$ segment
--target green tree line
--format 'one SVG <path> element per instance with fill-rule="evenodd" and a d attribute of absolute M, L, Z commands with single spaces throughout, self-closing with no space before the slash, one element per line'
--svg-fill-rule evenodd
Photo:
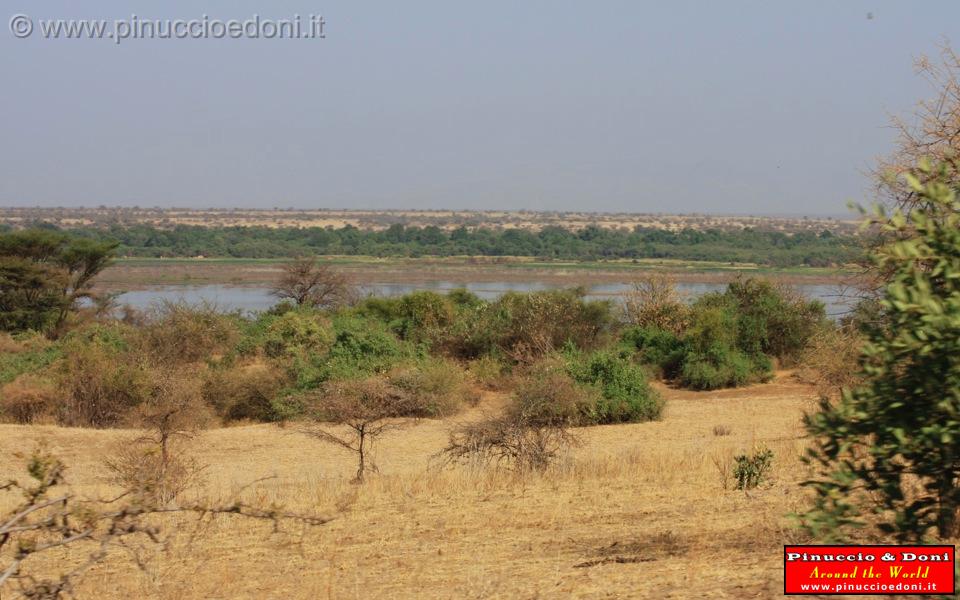
<path fill-rule="evenodd" d="M 686 229 L 676 232 L 647 228 L 614 230 L 591 226 L 578 230 L 550 226 L 536 232 L 518 229 L 460 228 L 448 231 L 432 226 L 418 227 L 396 224 L 379 231 L 362 230 L 352 226 L 337 228 L 295 228 L 178 226 L 166 228 L 141 225 L 70 229 L 71 234 L 88 239 L 119 242 L 117 255 L 133 257 L 191 257 L 278 258 L 299 255 L 357 255 L 382 257 L 459 256 L 515 256 L 562 260 L 641 259 L 670 259 L 696 261 L 742 262 L 781 267 L 803 266 L 826 267 L 856 262 L 862 256 L 858 237 L 837 235 L 827 231 L 790 234 L 750 229 L 735 231 Z"/>

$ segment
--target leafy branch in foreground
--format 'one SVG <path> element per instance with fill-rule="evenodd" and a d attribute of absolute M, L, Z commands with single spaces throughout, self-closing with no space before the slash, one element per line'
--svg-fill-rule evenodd
<path fill-rule="evenodd" d="M 138 493 L 126 492 L 115 498 L 104 500 L 86 500 L 62 489 L 65 483 L 65 467 L 62 462 L 43 450 L 36 450 L 28 460 L 27 468 L 32 481 L 24 484 L 13 479 L 0 486 L 0 492 L 20 493 L 24 499 L 14 509 L 0 516 L 0 591 L 7 585 L 15 586 L 16 593 L 25 598 L 54 599 L 72 595 L 78 578 L 86 571 L 106 558 L 111 550 L 129 538 L 140 537 L 159 544 L 161 529 L 151 517 L 172 513 L 190 513 L 200 518 L 216 514 L 231 515 L 273 522 L 276 529 L 282 521 L 293 521 L 316 527 L 331 520 L 320 516 L 290 513 L 277 506 L 265 508 L 253 506 L 238 500 L 229 503 L 213 505 L 203 504 L 161 505 Z M 67 546 L 86 548 L 86 558 L 77 566 L 63 569 L 53 577 L 43 579 L 23 571 L 24 563 L 33 557 Z"/>
<path fill-rule="evenodd" d="M 881 303 L 887 325 L 869 330 L 860 360 L 863 384 L 844 392 L 838 403 L 823 399 L 820 412 L 806 417 L 806 428 L 818 441 L 808 457 L 821 478 L 805 483 L 815 491 L 814 507 L 801 517 L 806 530 L 820 539 L 842 538 L 847 528 L 873 525 L 882 535 L 901 541 L 922 541 L 935 532 L 942 539 L 960 534 L 960 360 L 960 212 L 956 186 L 959 163 L 952 161 L 934 167 L 924 162 L 906 179 L 919 200 L 908 215 L 898 211 L 889 218 L 881 212 L 869 223 L 890 233 L 890 242 L 876 251 L 878 267 L 890 275 Z"/>

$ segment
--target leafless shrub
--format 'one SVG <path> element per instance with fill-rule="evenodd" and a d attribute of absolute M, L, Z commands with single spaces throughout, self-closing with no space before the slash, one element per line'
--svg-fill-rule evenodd
<path fill-rule="evenodd" d="M 147 433 L 125 443 L 105 463 L 112 476 L 112 481 L 135 494 L 143 496 L 145 501 L 161 505 L 168 504 L 190 485 L 196 482 L 202 469 L 198 461 L 183 454 L 181 444 L 213 419 L 210 410 L 203 400 L 197 377 L 188 372 L 165 372 L 157 377 L 153 383 L 150 396 L 132 411 L 128 418 L 129 423 L 146 429 Z"/>
<path fill-rule="evenodd" d="M 801 381 L 815 385 L 819 394 L 825 397 L 838 397 L 843 389 L 849 389 L 856 386 L 861 380 L 860 360 L 863 338 L 853 326 L 837 326 L 839 327 L 822 328 L 813 336 L 800 360 L 801 367 L 796 374 Z"/>
<path fill-rule="evenodd" d="M 152 439 L 145 437 L 137 437 L 117 444 L 104 464 L 109 473 L 108 481 L 123 488 L 151 503 L 161 506 L 167 506 L 189 488 L 196 485 L 200 482 L 204 466 L 195 457 L 185 456 L 182 452 L 179 444 L 169 439 L 162 447 Z"/>
<path fill-rule="evenodd" d="M 316 424 L 301 428 L 302 432 L 321 441 L 339 446 L 357 455 L 358 467 L 354 482 L 362 483 L 367 470 L 378 471 L 370 456 L 372 446 L 384 433 L 401 428 L 411 423 L 410 418 L 429 416 L 429 407 L 419 398 L 391 384 L 383 377 L 375 376 L 368 379 L 331 382 L 310 399 L 309 415 Z M 341 426 L 339 430 L 331 429 L 330 425 Z"/>
<path fill-rule="evenodd" d="M 20 424 L 29 424 L 50 421 L 55 419 L 59 396 L 55 388 L 48 382 L 33 375 L 24 375 L 0 388 L 0 418 Z"/>
<path fill-rule="evenodd" d="M 577 385 L 559 363 L 548 360 L 532 367 L 519 382 L 511 402 L 506 408 L 503 415 L 463 425 L 451 432 L 448 444 L 439 454 L 448 462 L 465 462 L 483 466 L 506 467 L 522 472 L 545 470 L 563 451 L 580 442 L 568 429 L 580 423 L 586 406 L 590 405 L 593 390 Z"/>
<path fill-rule="evenodd" d="M 441 457 L 450 462 L 464 462 L 482 466 L 505 467 L 521 472 L 542 472 L 565 450 L 579 443 L 578 439 L 563 425 L 529 423 L 509 417 L 499 417 L 463 425 L 452 432 L 447 446 L 441 452 Z"/>
<path fill-rule="evenodd" d="M 644 277 L 633 284 L 632 288 L 626 295 L 624 305 L 624 315 L 627 322 L 632 325 L 658 328 L 679 335 L 687 327 L 689 320 L 689 308 L 683 301 L 676 289 L 676 281 L 665 273 L 654 273 Z"/>
<path fill-rule="evenodd" d="M 733 478 L 733 469 L 734 465 L 733 454 L 731 450 L 727 447 L 724 451 L 711 455 L 711 460 L 717 471 L 722 489 L 726 490 L 731 489 Z"/>
<path fill-rule="evenodd" d="M 318 308 L 333 308 L 351 303 L 358 299 L 357 290 L 346 275 L 318 262 L 314 257 L 300 257 L 284 265 L 282 274 L 272 288 L 272 293 L 281 300 L 291 300 L 299 306 L 308 306 Z"/>
<path fill-rule="evenodd" d="M 724 425 L 715 425 L 712 430 L 713 435 L 717 437 L 727 436 L 731 434 L 731 427 Z"/>
<path fill-rule="evenodd" d="M 11 510 L 0 514 L 0 591 L 12 588 L 21 598 L 56 599 L 74 595 L 74 586 L 83 573 L 107 558 L 112 550 L 130 540 L 141 538 L 154 543 L 164 543 L 158 517 L 174 513 L 195 515 L 199 518 L 214 514 L 233 515 L 271 521 L 278 527 L 281 522 L 292 521 L 314 526 L 326 523 L 330 519 L 318 516 L 293 514 L 276 507 L 265 509 L 247 504 L 239 500 L 219 505 L 206 504 L 162 505 L 150 500 L 147 496 L 127 491 L 112 499 L 88 499 L 79 497 L 66 489 L 65 464 L 40 448 L 27 459 L 27 468 L 32 481 L 25 483 L 13 480 L 0 485 L 0 492 L 19 493 L 23 499 Z M 57 576 L 44 579 L 23 572 L 24 563 L 38 556 L 45 556 L 67 547 L 86 551 L 86 559 L 78 565 L 63 561 L 51 561 Z"/>
<path fill-rule="evenodd" d="M 960 56 L 945 43 L 940 50 L 939 62 L 923 55 L 915 62 L 915 69 L 931 86 L 936 92 L 932 98 L 920 102 L 912 120 L 893 118 L 893 125 L 899 135 L 896 151 L 890 156 L 880 160 L 875 173 L 879 194 L 888 206 L 909 210 L 915 208 L 920 199 L 916 192 L 902 179 L 902 175 L 912 170 L 923 157 L 937 162 L 960 155 Z"/>

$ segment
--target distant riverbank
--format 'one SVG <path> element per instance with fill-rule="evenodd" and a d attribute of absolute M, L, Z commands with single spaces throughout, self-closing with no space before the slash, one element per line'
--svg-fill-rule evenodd
<path fill-rule="evenodd" d="M 359 285 L 380 284 L 415 284 L 446 282 L 455 285 L 490 282 L 533 282 L 563 287 L 629 283 L 651 272 L 669 272 L 680 283 L 725 283 L 739 274 L 768 277 L 796 285 L 840 285 L 856 277 L 855 269 L 796 267 L 779 269 L 743 263 L 695 262 L 657 260 L 573 262 L 569 261 L 546 261 L 522 258 L 458 257 L 444 258 L 384 258 L 352 257 L 324 257 L 320 259 L 344 271 Z M 273 259 L 120 259 L 102 273 L 97 286 L 106 291 L 135 290 L 152 286 L 224 284 L 238 286 L 264 287 L 275 280 L 284 261 Z"/>

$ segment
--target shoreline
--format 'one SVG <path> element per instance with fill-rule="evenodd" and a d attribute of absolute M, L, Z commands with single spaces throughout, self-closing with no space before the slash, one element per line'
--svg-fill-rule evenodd
<path fill-rule="evenodd" d="M 717 263 L 684 263 L 669 261 L 618 261 L 585 263 L 540 261 L 516 259 L 497 260 L 468 258 L 416 259 L 381 259 L 366 257 L 321 257 L 321 261 L 345 273 L 358 285 L 381 284 L 414 284 L 448 282 L 455 286 L 470 283 L 508 282 L 532 282 L 566 286 L 630 283 L 649 273 L 666 273 L 681 283 L 726 283 L 740 275 L 766 277 L 786 284 L 845 285 L 856 279 L 857 272 L 852 269 L 824 269 L 805 267 L 778 269 L 753 265 L 728 265 Z M 274 283 L 284 259 L 196 259 L 120 259 L 100 274 L 96 288 L 101 291 L 129 291 L 171 286 L 225 285 L 235 287 L 263 287 Z"/>

